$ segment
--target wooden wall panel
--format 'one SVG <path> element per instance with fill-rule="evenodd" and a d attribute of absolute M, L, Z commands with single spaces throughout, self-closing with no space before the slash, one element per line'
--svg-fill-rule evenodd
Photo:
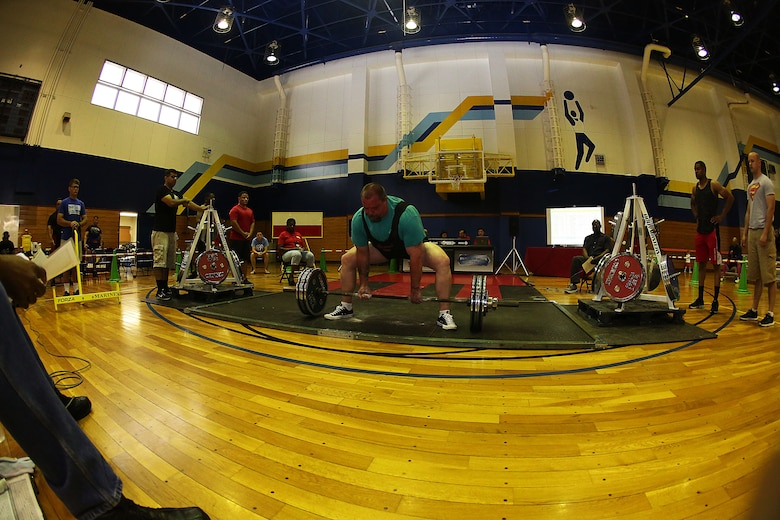
<path fill-rule="evenodd" d="M 29 229 L 34 241 L 41 243 L 44 249 L 50 249 L 51 243 L 47 227 L 48 218 L 54 211 L 54 206 L 29 206 L 21 205 L 20 210 L 20 236 L 25 228 Z M 99 216 L 99 224 L 103 235 L 104 247 L 113 249 L 119 246 L 119 212 L 115 210 L 93 209 L 87 207 L 87 225 L 91 224 L 94 216 Z"/>

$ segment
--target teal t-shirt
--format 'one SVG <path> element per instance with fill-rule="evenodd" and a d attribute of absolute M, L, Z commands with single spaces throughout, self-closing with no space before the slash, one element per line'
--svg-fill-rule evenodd
<path fill-rule="evenodd" d="M 417 209 L 412 205 L 408 205 L 399 220 L 398 231 L 399 236 L 403 242 L 404 247 L 409 247 L 421 244 L 424 240 L 425 234 L 421 218 Z M 389 239 L 396 206 L 404 200 L 397 197 L 388 195 L 388 213 L 378 222 L 373 222 L 366 217 L 365 221 L 372 236 L 381 241 Z M 363 209 L 362 207 L 354 213 L 351 225 L 352 241 L 357 247 L 364 247 L 368 245 L 368 241 L 363 222 Z"/>

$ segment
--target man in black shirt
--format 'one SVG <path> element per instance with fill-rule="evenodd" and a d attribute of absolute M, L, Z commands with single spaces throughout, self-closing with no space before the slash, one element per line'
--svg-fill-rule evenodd
<path fill-rule="evenodd" d="M 55 210 L 49 217 L 47 223 L 47 229 L 49 234 L 52 247 L 52 251 L 56 250 L 60 246 L 62 228 L 57 221 L 57 215 L 59 207 L 63 199 L 57 199 L 55 206 Z"/>
<path fill-rule="evenodd" d="M 169 271 L 175 268 L 176 254 L 176 215 L 178 206 L 184 206 L 195 211 L 205 211 L 206 207 L 195 204 L 190 199 L 182 198 L 180 194 L 173 190 L 180 172 L 169 168 L 164 178 L 164 185 L 158 189 L 155 198 L 155 212 L 152 230 L 153 268 L 158 290 L 155 297 L 159 300 L 171 300 L 172 293 L 168 286 Z"/>
<path fill-rule="evenodd" d="M 4 231 L 2 236 L 2 240 L 0 243 L 0 254 L 13 254 L 15 250 L 15 245 L 10 239 L 10 235 L 8 231 Z"/>
<path fill-rule="evenodd" d="M 704 284 L 707 268 L 707 263 L 711 262 L 715 271 L 713 302 L 711 308 L 711 313 L 718 313 L 718 300 L 720 285 L 720 270 L 721 259 L 719 239 L 719 223 L 725 218 L 734 202 L 733 195 L 718 182 L 707 178 L 706 173 L 706 164 L 702 161 L 696 161 L 694 169 L 697 182 L 693 188 L 691 198 L 691 208 L 697 223 L 696 237 L 695 241 L 696 261 L 698 265 L 698 297 L 688 308 L 693 309 L 700 309 L 704 307 Z M 718 214 L 718 204 L 719 194 L 725 201 L 722 212 Z"/>
<path fill-rule="evenodd" d="M 93 223 L 87 228 L 86 233 L 86 246 L 92 251 L 99 249 L 103 247 L 102 231 L 99 226 L 99 217 L 94 215 L 93 219 Z"/>
<path fill-rule="evenodd" d="M 570 284 L 564 291 L 569 294 L 576 292 L 578 289 L 577 285 L 580 281 L 582 276 L 587 274 L 594 268 L 600 258 L 609 252 L 612 246 L 612 242 L 610 237 L 601 232 L 601 222 L 598 220 L 592 220 L 592 227 L 593 233 L 585 238 L 583 245 L 583 255 L 577 256 L 572 259 L 570 274 Z M 583 267 L 586 261 L 593 267 L 586 272 Z"/>

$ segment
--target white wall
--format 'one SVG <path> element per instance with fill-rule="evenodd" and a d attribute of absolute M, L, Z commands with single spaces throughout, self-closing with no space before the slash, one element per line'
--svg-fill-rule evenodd
<path fill-rule="evenodd" d="M 93 8 L 87 16 L 64 66 L 44 129 L 41 146 L 184 170 L 200 159 L 204 147 L 213 149 L 212 159 L 226 153 L 247 162 L 271 164 L 279 95 L 272 79 L 258 82 L 171 39 Z M 320 161 L 390 149 L 396 145 L 398 80 L 394 51 L 339 60 L 298 70 L 280 78 L 288 99 L 290 119 L 287 162 L 300 167 L 296 180 L 309 180 L 333 175 L 333 170 L 312 166 Z M 563 117 L 563 92 L 572 91 L 586 113 L 583 129 L 607 163 L 598 168 L 593 158 L 579 167 L 580 171 L 634 175 L 654 173 L 653 155 L 640 90 L 641 58 L 590 49 L 549 45 L 550 75 L 559 109 L 559 126 L 566 170 L 574 171 L 576 151 L 573 129 Z M 722 169 L 733 169 L 739 160 L 737 141 L 780 148 L 780 112 L 755 99 L 747 105 L 728 105 L 746 98 L 735 88 L 706 77 L 671 107 L 669 81 L 660 66 L 651 59 L 647 80 L 661 127 L 668 176 L 675 181 L 693 183 L 693 161 L 704 160 L 715 178 Z M 541 47 L 535 43 L 485 42 L 420 47 L 402 51 L 404 68 L 412 93 L 412 126 L 431 113 L 450 113 L 469 96 L 486 96 L 504 102 L 509 96 L 542 96 L 543 68 Z M 104 60 L 108 58 L 204 97 L 201 133 L 197 136 L 90 105 L 93 87 Z M 6 0 L 0 3 L 0 14 L 16 22 L 5 26 L 1 38 L 0 71 L 41 80 L 76 4 L 69 0 Z M 487 152 L 513 153 L 520 169 L 550 168 L 543 117 L 507 122 L 505 105 L 496 107 L 496 119 L 460 120 L 442 137 L 481 137 Z M 673 83 L 683 84 L 683 71 L 671 69 Z M 62 112 L 70 112 L 72 119 L 66 132 L 61 122 Z M 690 70 L 685 81 L 694 79 Z"/>

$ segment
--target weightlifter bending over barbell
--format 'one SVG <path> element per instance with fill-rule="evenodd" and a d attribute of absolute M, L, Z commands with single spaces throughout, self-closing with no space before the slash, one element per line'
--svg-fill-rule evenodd
<path fill-rule="evenodd" d="M 425 233 L 419 212 L 414 206 L 397 197 L 388 196 L 383 186 L 377 183 L 369 183 L 362 188 L 361 195 L 362 207 L 355 212 L 351 225 L 351 236 L 355 246 L 342 256 L 340 273 L 341 289 L 344 294 L 341 301 L 334 311 L 324 316 L 328 320 L 344 319 L 353 317 L 352 297 L 359 274 L 358 298 L 369 299 L 372 292 L 368 283 L 370 265 L 389 262 L 393 258 L 409 258 L 411 284 L 409 300 L 416 305 L 422 302 L 421 281 L 423 266 L 435 270 L 435 286 L 440 308 L 436 324 L 446 330 L 457 330 L 451 311 L 449 301 L 452 282 L 449 258 L 442 248 L 433 243 L 424 241 Z"/>

